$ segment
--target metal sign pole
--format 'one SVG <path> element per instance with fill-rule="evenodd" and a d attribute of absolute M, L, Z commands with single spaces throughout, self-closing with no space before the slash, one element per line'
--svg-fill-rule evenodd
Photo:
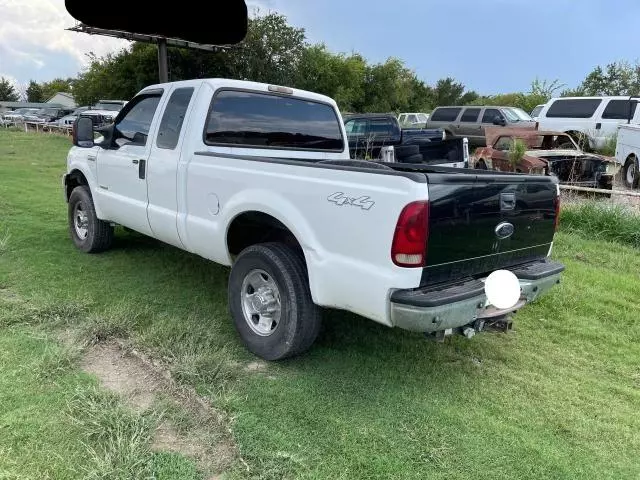
<path fill-rule="evenodd" d="M 159 79 L 159 83 L 164 83 L 168 82 L 168 69 L 167 46 L 167 41 L 164 37 L 158 40 L 158 57 Z"/>

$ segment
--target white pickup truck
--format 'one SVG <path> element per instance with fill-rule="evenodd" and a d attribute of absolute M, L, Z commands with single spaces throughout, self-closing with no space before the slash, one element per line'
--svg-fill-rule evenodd
<path fill-rule="evenodd" d="M 413 164 L 381 163 L 350 159 L 343 122 L 335 102 L 326 96 L 284 87 L 235 80 L 209 79 L 155 85 L 145 88 L 120 111 L 113 125 L 101 129 L 102 136 L 95 140 L 91 120 L 80 116 L 75 124 L 64 184 L 71 238 L 79 250 L 90 253 L 108 249 L 118 224 L 232 268 L 228 286 L 229 309 L 237 330 L 248 349 L 264 359 L 275 360 L 301 353 L 312 345 L 320 329 L 320 306 L 347 310 L 386 325 L 443 336 L 457 331 L 470 336 L 492 320 L 503 318 L 558 283 L 563 266 L 548 259 L 558 218 L 558 190 L 555 178 Z M 489 305 L 483 279 L 499 268 L 513 271 L 520 294 L 508 309 Z"/>

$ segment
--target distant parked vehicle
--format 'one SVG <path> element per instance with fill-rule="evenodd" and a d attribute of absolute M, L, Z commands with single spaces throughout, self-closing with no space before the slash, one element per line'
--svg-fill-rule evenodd
<path fill-rule="evenodd" d="M 462 168 L 467 168 L 469 161 L 469 152 L 466 139 L 459 138 L 449 139 L 444 139 L 444 132 L 440 129 L 402 129 L 393 115 L 387 114 L 352 114 L 344 117 L 351 158 L 365 158 L 376 159 L 382 157 L 385 147 L 391 147 L 393 151 L 393 160 L 402 163 L 415 163 Z"/>
<path fill-rule="evenodd" d="M 636 107 L 639 100 L 626 96 L 603 96 L 599 97 L 565 97 L 552 99 L 542 109 L 538 117 L 539 129 L 561 131 L 570 134 L 582 148 L 598 149 L 603 147 L 609 139 L 615 135 L 620 124 L 627 123 L 640 123 L 640 111 Z"/>
<path fill-rule="evenodd" d="M 640 163 L 640 125 L 632 124 L 623 124 L 618 126 L 615 157 L 617 162 L 622 166 L 623 172 L 622 178 L 625 184 L 628 188 L 637 188 L 640 180 Z"/>
<path fill-rule="evenodd" d="M 429 117 L 429 114 L 425 113 L 401 113 L 398 117 L 398 122 L 402 128 L 424 128 Z"/>
<path fill-rule="evenodd" d="M 541 104 L 534 107 L 535 108 L 531 111 L 530 115 L 533 119 L 537 121 L 538 119 L 538 117 L 543 108 L 544 108 L 545 104 Z"/>
<path fill-rule="evenodd" d="M 23 120 L 28 122 L 43 123 L 47 123 L 54 122 L 65 116 L 73 111 L 72 109 L 58 108 L 43 108 L 32 114 L 26 115 L 23 118 Z"/>
<path fill-rule="evenodd" d="M 396 158 L 403 159 L 414 157 L 411 161 L 420 162 L 419 153 L 419 144 L 436 140 L 441 141 L 444 137 L 443 131 L 439 129 L 426 130 L 422 129 L 402 129 L 394 115 L 381 113 L 347 115 L 343 117 L 349 144 L 350 153 L 352 158 L 379 158 L 382 147 L 393 146 Z"/>
<path fill-rule="evenodd" d="M 25 115 L 30 115 L 34 114 L 39 110 L 36 108 L 20 108 L 13 111 L 4 114 L 2 117 L 5 121 L 10 122 L 19 122 L 23 120 Z"/>
<path fill-rule="evenodd" d="M 561 183 L 572 185 L 605 189 L 612 189 L 614 175 L 618 169 L 613 158 L 583 152 L 569 135 L 562 132 L 512 128 L 486 128 L 486 136 L 489 146 L 477 149 L 471 162 L 471 167 L 478 169 L 485 169 L 521 173 L 555 175 Z M 512 165 L 509 158 L 509 150 L 516 139 L 526 143 L 527 149 L 524 156 L 517 165 Z"/>
<path fill-rule="evenodd" d="M 78 116 L 83 112 L 89 110 L 90 106 L 83 106 L 77 108 L 70 114 L 63 117 L 58 120 L 58 124 L 61 126 L 72 126 Z"/>
<path fill-rule="evenodd" d="M 103 115 L 106 119 L 114 120 L 120 111 L 128 102 L 124 100 L 101 100 L 93 106 L 93 107 L 86 111 L 87 113 Z"/>
<path fill-rule="evenodd" d="M 488 106 L 447 106 L 445 107 L 437 107 L 431 114 L 427 123 L 426 127 L 430 129 L 435 128 L 441 128 L 445 130 L 447 137 L 467 137 L 471 147 L 486 146 L 485 133 L 485 127 L 506 126 L 535 129 L 536 124 L 523 110 L 512 107 Z"/>

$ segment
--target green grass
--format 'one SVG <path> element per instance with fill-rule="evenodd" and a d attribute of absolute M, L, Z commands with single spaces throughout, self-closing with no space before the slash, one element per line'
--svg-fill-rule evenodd
<path fill-rule="evenodd" d="M 583 235 L 588 238 L 611 241 L 640 248 L 640 217 L 627 207 L 592 200 L 588 201 L 571 203 L 563 206 L 560 220 L 563 231 L 572 232 Z"/>
<path fill-rule="evenodd" d="M 157 416 L 136 414 L 124 407 L 118 398 L 98 390 L 93 379 L 79 372 L 76 364 L 78 353 L 77 349 L 63 347 L 43 332 L 27 326 L 8 326 L 4 325 L 0 335 L 0 479 L 131 479 L 135 478 L 174 479 L 197 479 L 202 478 L 193 462 L 179 455 L 150 452 L 151 436 L 157 420 Z M 15 306 L 1 303 L 3 317 L 9 317 L 16 310 Z"/>
<path fill-rule="evenodd" d="M 246 368 L 255 359 L 242 348 L 231 324 L 226 305 L 227 270 L 205 260 L 143 237 L 119 231 L 114 249 L 94 257 L 77 252 L 69 239 L 60 181 L 69 140 L 0 131 L 0 230 L 11 234 L 6 248 L 0 256 L 0 286 L 26 299 L 36 313 L 21 314 L 14 322 L 29 327 L 3 326 L 2 336 L 10 335 L 13 328 L 53 329 L 63 325 L 77 330 L 86 341 L 97 341 L 109 335 L 128 336 L 131 342 L 167 362 L 178 380 L 193 386 L 227 414 L 243 459 L 228 472 L 230 478 L 255 478 L 576 479 L 635 479 L 640 477 L 640 366 L 640 324 L 638 317 L 640 254 L 630 246 L 594 239 L 593 232 L 570 227 L 564 215 L 553 255 L 568 266 L 562 284 L 536 303 L 518 313 L 513 334 L 482 334 L 469 341 L 459 336 L 444 344 L 430 343 L 420 335 L 387 328 L 343 312 L 325 312 L 323 330 L 312 351 L 301 357 L 255 369 Z M 45 310 L 64 312 L 71 309 L 72 315 L 36 315 Z M 21 434 L 21 427 L 16 423 L 9 429 Z M 14 456 L 21 462 L 27 452 Z"/>

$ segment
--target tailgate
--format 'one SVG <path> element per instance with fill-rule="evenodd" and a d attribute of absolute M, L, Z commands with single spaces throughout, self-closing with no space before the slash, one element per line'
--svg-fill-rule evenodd
<path fill-rule="evenodd" d="M 442 282 L 487 273 L 500 268 L 506 268 L 547 256 L 554 235 L 555 203 L 557 192 L 557 182 L 554 177 L 487 172 L 469 173 L 464 174 L 428 173 L 430 210 L 427 261 L 423 276 L 423 284 Z"/>

